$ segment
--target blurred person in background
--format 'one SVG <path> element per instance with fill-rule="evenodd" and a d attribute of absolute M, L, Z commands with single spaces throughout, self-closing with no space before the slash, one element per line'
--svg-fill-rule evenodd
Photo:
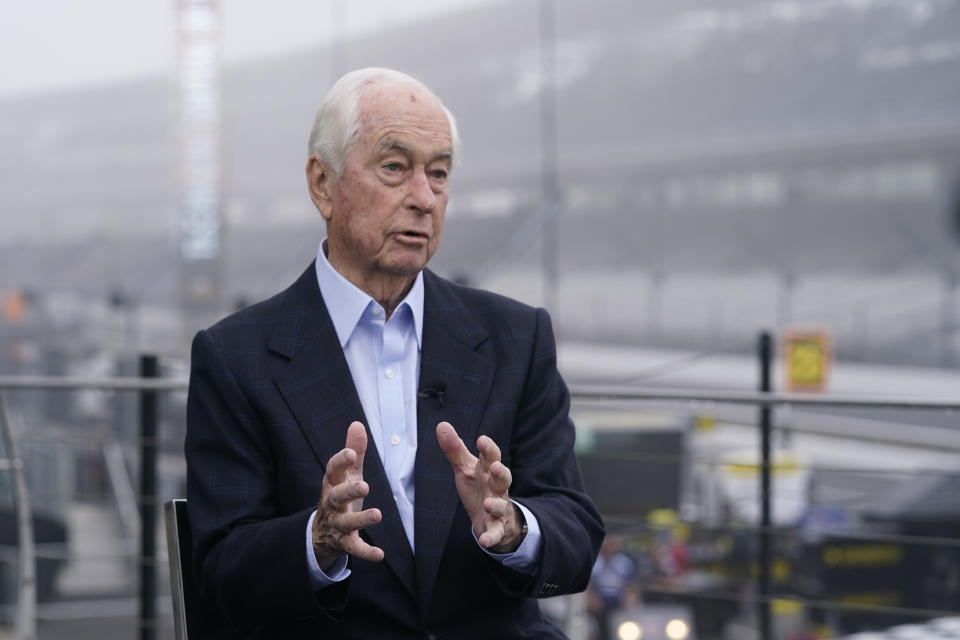
<path fill-rule="evenodd" d="M 611 614 L 615 611 L 633 604 L 638 597 L 636 590 L 631 588 L 637 573 L 637 566 L 634 560 L 622 550 L 622 542 L 620 537 L 611 533 L 604 540 L 593 568 L 591 581 L 587 591 L 587 608 L 596 621 L 598 633 L 596 637 L 600 640 L 608 640 L 612 637 L 609 625 Z"/>
<path fill-rule="evenodd" d="M 573 447 L 568 391 L 556 368 L 555 342 L 548 313 L 494 294 L 454 284 L 424 269 L 440 240 L 458 140 L 455 121 L 439 99 L 419 81 L 393 70 L 365 69 L 346 74 L 332 87 L 319 111 L 311 135 L 306 173 L 310 195 L 327 226 L 316 259 L 292 286 L 270 299 L 239 311 L 194 337 L 186 445 L 188 506 L 201 591 L 239 636 L 263 638 L 563 638 L 561 631 L 542 617 L 535 598 L 584 590 L 605 531 L 598 512 L 583 490 Z"/>

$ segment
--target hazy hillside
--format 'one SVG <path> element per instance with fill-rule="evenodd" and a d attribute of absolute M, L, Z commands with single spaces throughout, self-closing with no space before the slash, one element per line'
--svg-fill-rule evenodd
<path fill-rule="evenodd" d="M 911 288 L 913 313 L 928 317 L 937 306 L 939 282 L 958 273 L 956 240 L 946 226 L 960 153 L 960 0 L 648 0 L 556 1 L 555 58 L 561 285 L 575 292 L 579 280 L 615 299 L 621 287 L 615 277 L 646 280 L 651 295 L 684 274 L 763 277 L 774 284 L 753 291 L 771 322 L 785 317 L 776 309 L 779 285 L 810 278 L 915 276 L 933 284 Z M 137 291 L 141 300 L 161 302 L 176 298 L 177 156 L 176 88 L 170 78 L 146 78 L 134 83 L 0 102 L 0 290 L 26 286 L 39 291 L 83 291 L 96 296 L 113 287 Z M 538 2 L 505 2 L 346 43 L 348 66 L 383 65 L 406 69 L 437 89 L 457 115 L 465 145 L 437 270 L 466 275 L 538 302 L 542 203 L 541 88 Z M 222 150 L 226 285 L 230 295 L 258 299 L 298 272 L 312 255 L 323 230 L 304 190 L 305 143 L 316 106 L 335 75 L 330 48 L 320 48 L 224 71 L 222 102 Z M 648 300 L 638 293 L 623 331 L 638 324 Z M 681 294 L 696 298 L 717 288 L 706 284 Z M 852 313 L 852 302 L 841 296 L 839 315 Z M 884 294 L 882 306 L 901 298 Z"/>

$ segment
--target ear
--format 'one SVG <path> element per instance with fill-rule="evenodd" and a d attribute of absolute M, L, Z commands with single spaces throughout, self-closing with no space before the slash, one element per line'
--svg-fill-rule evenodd
<path fill-rule="evenodd" d="M 331 167 L 315 155 L 311 155 L 307 161 L 306 172 L 309 193 L 317 209 L 327 222 L 332 218 L 333 208 L 333 200 L 331 191 L 334 187 L 335 175 Z"/>

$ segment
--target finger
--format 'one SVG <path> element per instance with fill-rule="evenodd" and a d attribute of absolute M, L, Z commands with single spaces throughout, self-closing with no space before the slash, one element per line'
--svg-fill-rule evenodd
<path fill-rule="evenodd" d="M 504 525 L 502 521 L 498 520 L 491 520 L 487 527 L 486 531 L 478 537 L 478 541 L 483 548 L 488 548 L 497 544 L 503 539 L 504 533 Z"/>
<path fill-rule="evenodd" d="M 354 534 L 345 537 L 341 540 L 341 544 L 345 552 L 354 557 L 374 562 L 378 562 L 382 561 L 384 557 L 384 553 L 382 549 L 367 544 L 359 535 Z"/>
<path fill-rule="evenodd" d="M 437 425 L 436 432 L 439 446 L 444 453 L 448 461 L 455 469 L 460 468 L 473 466 L 477 460 L 469 451 L 450 423 L 446 422 L 441 422 Z"/>
<path fill-rule="evenodd" d="M 369 493 L 369 487 L 366 482 L 361 481 L 359 482 L 346 482 L 333 486 L 327 494 L 326 498 L 328 507 L 335 511 L 345 511 L 350 503 L 363 498 Z"/>
<path fill-rule="evenodd" d="M 484 508 L 487 513 L 494 517 L 505 521 L 509 516 L 513 508 L 512 504 L 508 499 L 492 498 L 488 498 L 484 500 Z"/>
<path fill-rule="evenodd" d="M 364 425 L 358 421 L 354 421 L 349 425 L 346 438 L 345 448 L 355 451 L 357 455 L 357 459 L 354 465 L 362 471 L 364 457 L 367 444 L 367 435 Z"/>
<path fill-rule="evenodd" d="M 495 442 L 487 436 L 483 435 L 478 438 L 477 445 L 482 465 L 485 469 L 489 469 L 492 464 L 501 460 L 501 451 Z"/>
<path fill-rule="evenodd" d="M 491 465 L 489 471 L 491 478 L 490 488 L 494 493 L 505 494 L 509 489 L 512 483 L 512 474 L 509 468 L 505 466 L 502 462 L 497 461 Z"/>
<path fill-rule="evenodd" d="M 345 480 L 347 470 L 356 463 L 357 453 L 350 449 L 343 449 L 329 459 L 326 469 L 323 482 L 333 486 L 341 483 Z"/>
<path fill-rule="evenodd" d="M 375 525 L 381 521 L 382 515 L 379 509 L 373 508 L 358 512 L 345 512 L 334 514 L 327 520 L 329 526 L 343 535 L 349 535 L 359 530 Z"/>

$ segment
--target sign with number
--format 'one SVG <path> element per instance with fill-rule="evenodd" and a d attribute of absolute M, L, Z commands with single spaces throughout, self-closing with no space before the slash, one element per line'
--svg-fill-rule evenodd
<path fill-rule="evenodd" d="M 822 391 L 826 390 L 831 362 L 831 343 L 829 334 L 822 330 L 803 330 L 795 329 L 786 332 L 783 343 L 784 360 L 786 369 L 786 386 L 789 391 Z"/>

